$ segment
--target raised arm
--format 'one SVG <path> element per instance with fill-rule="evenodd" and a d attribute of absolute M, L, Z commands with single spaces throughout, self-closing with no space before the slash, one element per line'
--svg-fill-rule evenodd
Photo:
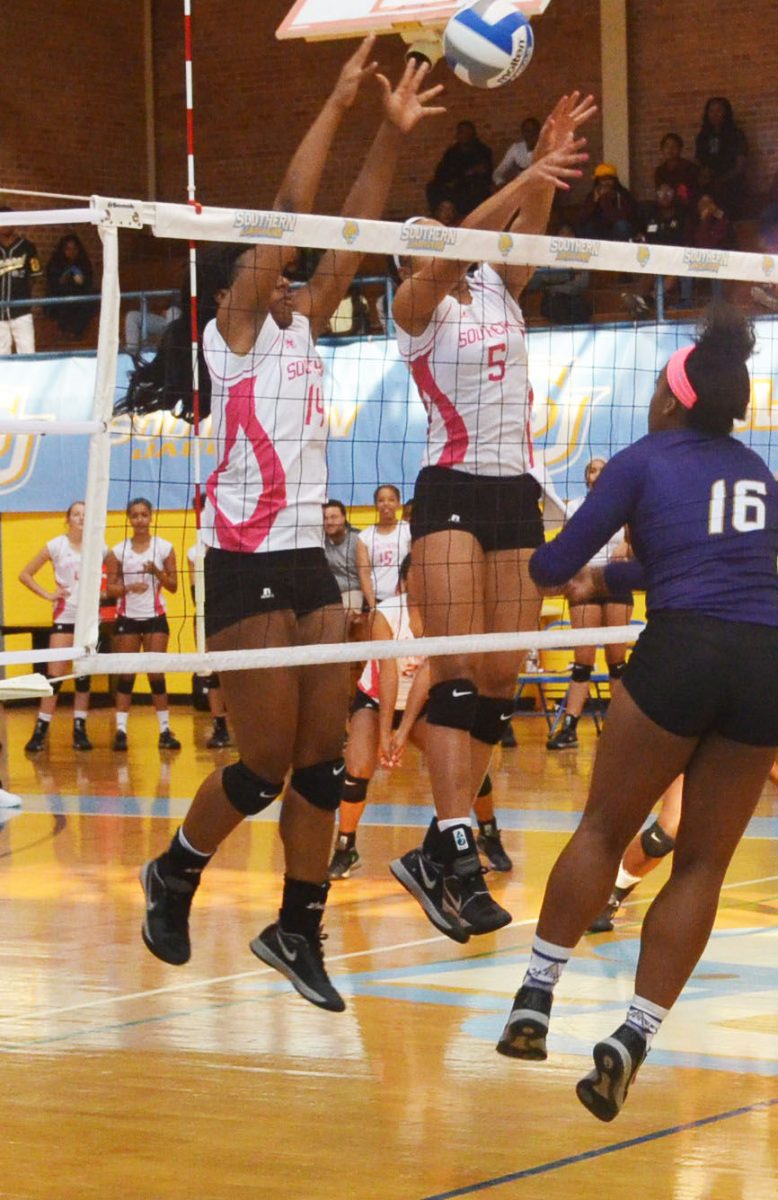
<path fill-rule="evenodd" d="M 512 232 L 524 234 L 544 234 L 547 228 L 555 191 L 569 189 L 568 179 L 580 175 L 580 171 L 568 169 L 587 158 L 582 152 L 586 140 L 578 138 L 578 129 L 598 111 L 591 95 L 582 99 L 578 91 L 568 96 L 562 96 L 544 124 L 534 154 L 533 165 L 519 178 L 526 178 L 538 166 L 539 172 L 526 182 L 531 184 L 520 198 L 518 214 L 514 214 L 510 227 Z M 510 293 L 517 299 L 534 272 L 535 267 L 524 265 L 492 264 L 501 275 Z"/>
<path fill-rule="evenodd" d="M 412 60 L 407 63 L 399 83 L 394 90 L 383 75 L 376 76 L 383 93 L 384 118 L 371 145 L 362 167 L 344 203 L 342 211 L 345 216 L 369 219 L 379 218 L 383 213 L 401 150 L 407 136 L 423 118 L 443 113 L 446 109 L 429 104 L 442 90 L 442 84 L 422 90 L 429 68 L 427 63 L 419 64 Z M 326 328 L 337 306 L 346 294 L 359 265 L 362 254 L 328 250 L 322 257 L 308 286 L 295 294 L 294 307 L 310 319 L 313 338 L 319 336 Z"/>
<path fill-rule="evenodd" d="M 352 105 L 363 81 L 375 73 L 378 64 L 368 61 L 376 38 L 371 36 L 365 39 L 344 65 L 333 90 L 293 156 L 272 206 L 278 211 L 307 212 L 311 210 L 332 142 L 345 113 Z M 248 353 L 268 312 L 271 298 L 279 276 L 295 252 L 290 247 L 255 246 L 237 260 L 232 284 L 218 305 L 217 326 L 232 351 L 237 354 Z"/>

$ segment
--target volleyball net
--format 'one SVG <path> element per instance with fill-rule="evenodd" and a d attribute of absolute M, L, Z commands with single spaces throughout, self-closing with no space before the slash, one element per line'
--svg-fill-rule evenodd
<path fill-rule="evenodd" d="M 322 266 L 325 251 L 363 256 L 357 281 L 350 286 L 318 348 L 325 367 L 307 392 L 312 414 L 326 428 L 330 497 L 342 501 L 358 525 L 374 522 L 373 493 L 380 484 L 391 484 L 410 502 L 427 435 L 428 411 L 395 343 L 389 298 L 392 261 L 408 257 L 536 267 L 532 290 L 569 281 L 584 272 L 612 277 L 614 287 L 649 295 L 668 280 L 693 281 L 700 307 L 707 293 L 726 289 L 731 300 L 749 302 L 751 287 L 772 288 L 778 266 L 769 254 L 597 241 L 271 211 L 168 204 L 94 196 L 88 208 L 1 213 L 3 226 L 91 228 L 98 230 L 103 256 L 98 346 L 88 397 L 84 380 L 73 383 L 62 368 L 62 392 L 50 411 L 18 413 L 5 404 L 0 431 L 8 439 L 72 441 L 67 478 L 48 479 L 52 496 L 66 487 L 61 506 L 85 496 L 86 512 L 73 650 L 2 653 L 0 665 L 73 658 L 76 674 L 164 671 L 203 672 L 401 657 L 403 646 L 384 641 L 206 651 L 203 628 L 203 552 L 193 500 L 221 460 L 209 419 L 184 420 L 180 405 L 138 414 L 121 410 L 135 365 L 127 354 L 120 295 L 124 274 L 130 289 L 144 284 L 144 266 L 153 263 L 150 287 L 176 286 L 187 273 L 187 247 L 194 241 L 200 256 L 210 243 L 294 249 L 297 283 Z M 565 325 L 530 324 L 527 333 L 532 404 L 532 472 L 540 486 L 547 537 L 560 527 L 570 502 L 583 496 L 585 465 L 593 458 L 607 459 L 643 434 L 656 377 L 672 352 L 693 337 L 693 319 Z M 175 547 L 182 581 L 169 611 L 179 619 L 166 654 L 118 655 L 99 650 L 104 550 L 131 536 L 126 507 L 139 496 L 153 504 L 152 533 Z M 555 648 L 634 641 L 636 626 L 590 629 L 562 628 L 415 640 L 413 652 L 427 655 Z M 778 322 L 768 317 L 757 319 L 758 347 L 752 363 L 752 401 L 748 418 L 736 432 L 778 470 L 772 428 L 778 417 L 772 396 L 778 363 Z M 484 365 L 500 372 L 499 353 L 485 346 Z M 203 361 L 190 349 L 196 392 Z M 478 339 L 479 331 L 462 329 L 460 337 Z M 0 359 L 0 380 L 12 368 Z"/>

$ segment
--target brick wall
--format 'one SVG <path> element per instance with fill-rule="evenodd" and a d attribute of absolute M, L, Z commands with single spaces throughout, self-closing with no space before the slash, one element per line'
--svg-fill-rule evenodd
<path fill-rule="evenodd" d="M 0 76 L 4 129 L 0 144 L 0 184 L 86 194 L 92 191 L 144 196 L 146 187 L 141 4 L 123 0 L 59 0 L 5 0 L 5 23 L 14 45 L 13 67 Z M 346 47 L 341 43 L 276 42 L 273 33 L 290 0 L 196 0 L 194 38 L 198 192 L 206 204 L 269 204 L 289 156 L 335 78 Z M 773 65 L 778 38 L 778 4 L 773 0 L 753 0 L 736 8 L 722 0 L 629 0 L 630 105 L 633 187 L 640 196 L 650 195 L 659 139 L 669 128 L 680 131 L 690 150 L 706 97 L 727 94 L 753 148 L 749 168 L 754 190 L 763 193 L 778 164 L 778 76 Z M 387 216 L 402 217 L 424 205 L 424 185 L 459 119 L 471 118 L 498 158 L 527 114 L 544 115 L 561 92 L 577 87 L 597 93 L 600 69 L 598 0 L 556 0 L 535 25 L 537 44 L 533 65 L 516 85 L 495 93 L 468 89 L 441 65 L 433 78 L 446 83 L 447 116 L 424 124 L 414 137 L 396 182 Z M 154 0 L 154 22 L 158 197 L 172 201 L 186 198 L 181 7 L 179 0 Z M 342 130 L 323 179 L 319 202 L 325 211 L 337 211 L 380 116 L 376 95 L 367 93 Z M 391 77 L 400 69 L 403 48 L 398 39 L 382 39 L 378 56 Z M 602 152 L 599 124 L 589 130 L 592 158 Z M 38 236 L 44 254 L 56 237 Z M 89 252 L 100 255 L 96 237 L 89 235 Z"/>
<path fill-rule="evenodd" d="M 2 186 L 83 195 L 99 192 L 122 195 L 139 194 L 145 185 L 143 62 L 140 5 L 121 0 L 57 0 L 4 0 L 3 15 L 5 54 L 0 80 L 0 110 L 3 124 L 0 139 L 0 196 Z M 45 261 L 63 231 L 30 231 Z M 1 196 L 4 203 L 22 208 L 57 206 L 57 202 Z M 94 232 L 78 230 L 91 255 L 99 258 L 99 240 Z"/>

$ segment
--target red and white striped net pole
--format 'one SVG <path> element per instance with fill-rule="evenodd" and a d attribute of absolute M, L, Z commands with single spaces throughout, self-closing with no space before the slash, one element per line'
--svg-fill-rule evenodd
<path fill-rule="evenodd" d="M 194 568 L 195 594 L 195 625 L 197 650 L 201 655 L 205 650 L 204 605 L 204 554 L 201 538 L 201 514 L 202 504 L 200 438 L 199 346 L 197 281 L 197 245 L 195 240 L 189 239 L 190 324 L 193 404 L 194 423 L 193 471 L 195 498 L 196 549 Z M 184 14 L 185 60 L 186 145 L 187 161 L 187 201 L 197 213 L 202 210 L 196 198 L 194 129 L 193 71 L 192 58 L 192 0 L 183 0 Z"/>

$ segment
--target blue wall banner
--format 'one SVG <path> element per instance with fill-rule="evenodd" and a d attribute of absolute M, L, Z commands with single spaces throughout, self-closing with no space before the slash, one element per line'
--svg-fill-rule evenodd
<path fill-rule="evenodd" d="M 663 324 L 529 329 L 530 375 L 534 394 L 532 426 L 539 471 L 557 497 L 571 498 L 582 494 L 584 465 L 592 456 L 608 457 L 646 433 L 647 408 L 658 373 L 674 349 L 692 340 L 691 326 Z M 404 500 L 410 498 L 425 441 L 426 413 L 393 341 L 382 337 L 330 343 L 320 345 L 325 364 L 325 403 L 329 424 L 330 495 L 349 505 L 370 505 L 376 484 L 389 481 L 401 487 Z M 193 494 L 191 427 L 165 413 L 141 418 L 120 417 L 113 423 L 110 508 L 122 510 L 131 496 L 147 495 L 158 508 L 186 508 Z M 0 435 L 0 512 L 59 512 L 85 491 L 89 437 Z M 82 420 L 90 417 L 96 359 L 64 356 L 56 358 L 0 359 L 0 415 Z M 778 361 L 778 320 L 757 321 L 758 347 L 751 364 L 752 402 L 749 417 L 738 434 L 778 470 L 778 404 L 774 395 Z M 204 436 L 202 474 L 205 479 L 216 464 L 215 443 Z M 125 393 L 130 360 L 120 355 L 117 374 L 117 400 Z"/>

